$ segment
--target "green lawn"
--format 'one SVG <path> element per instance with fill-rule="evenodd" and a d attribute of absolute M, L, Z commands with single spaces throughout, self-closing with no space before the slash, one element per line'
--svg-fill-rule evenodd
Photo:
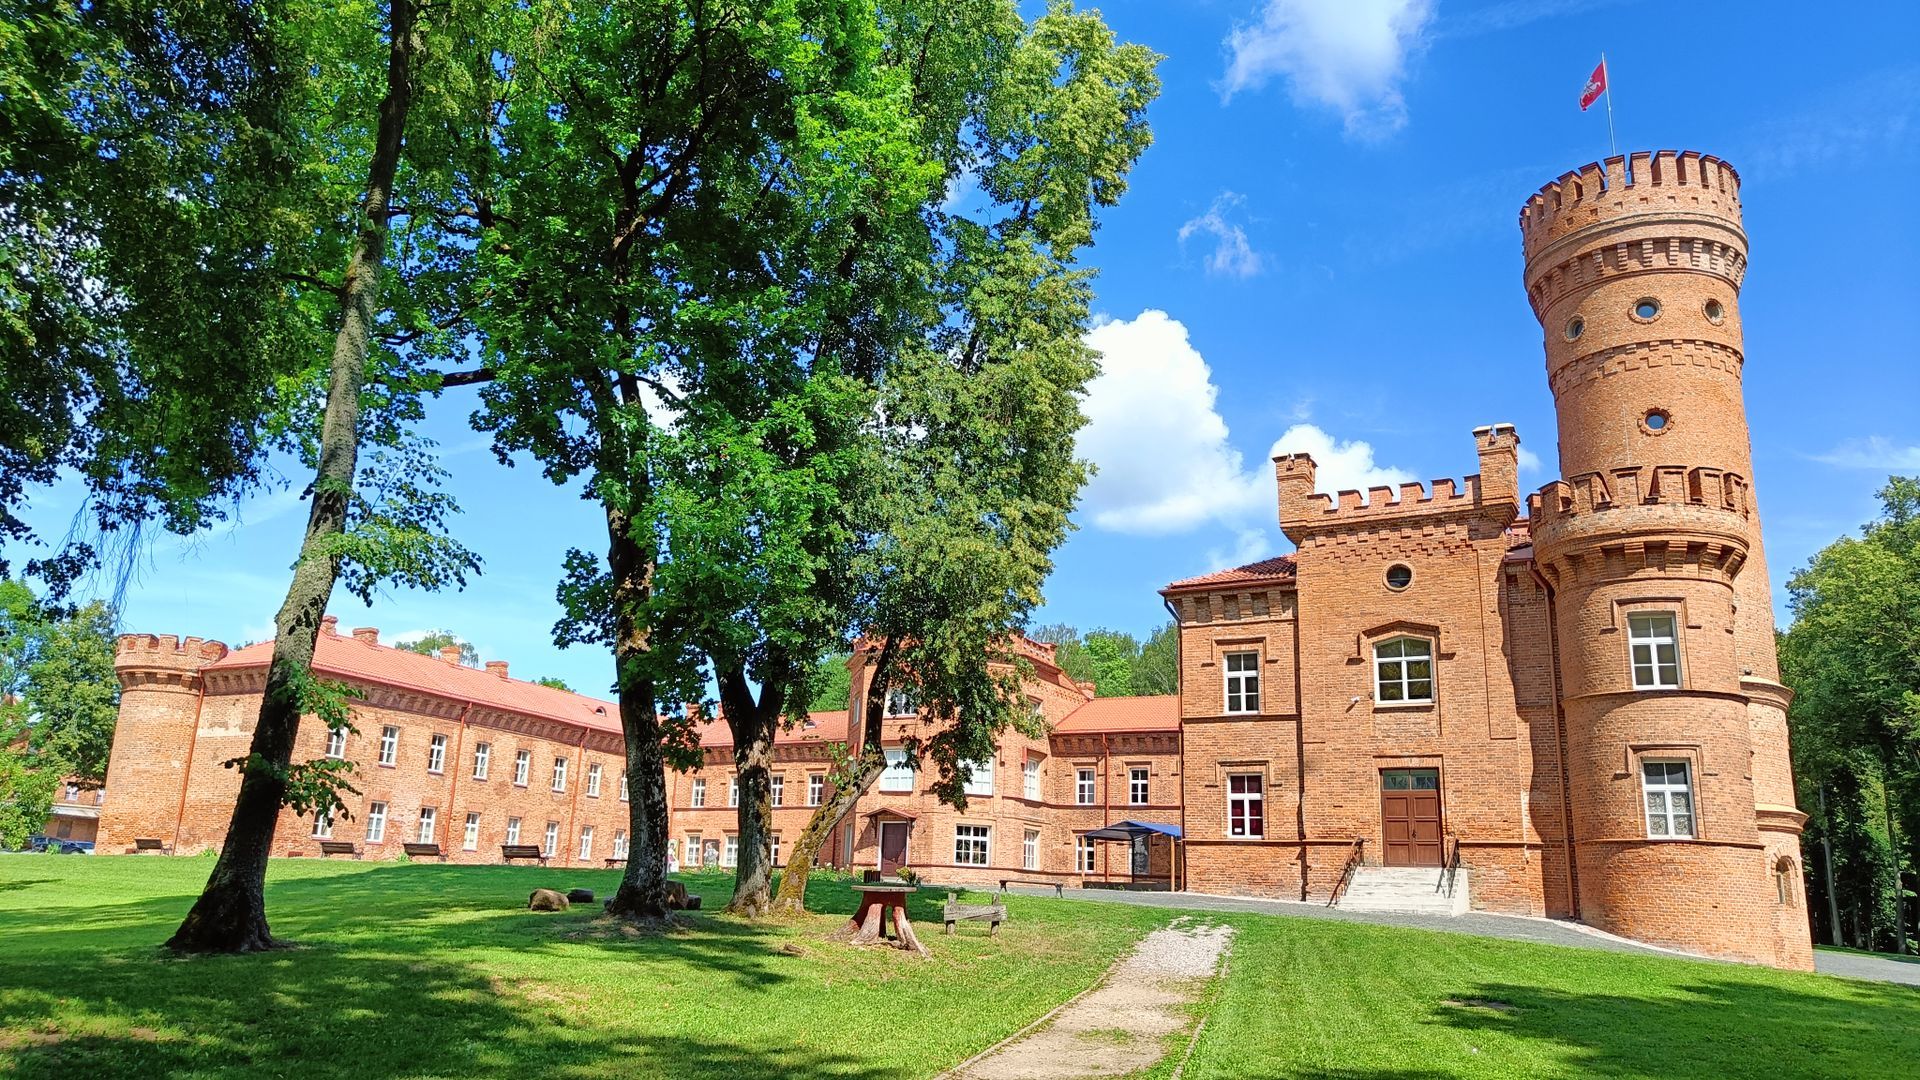
<path fill-rule="evenodd" d="M 269 956 L 172 960 L 155 948 L 182 915 L 212 863 L 201 859 L 0 856 L 0 1074 L 27 1077 L 201 1076 L 394 1077 L 926 1077 L 965 1059 L 1090 985 L 1112 960 L 1174 912 L 1102 903 L 1012 898 L 1012 921 L 992 940 L 976 925 L 949 939 L 937 933 L 937 892 L 914 899 L 933 962 L 823 940 L 855 903 L 845 885 L 821 879 L 809 899 L 824 915 L 796 925 L 757 926 L 705 913 L 668 936 L 627 935 L 589 909 L 542 917 L 519 910 L 533 886 L 612 888 L 617 873 L 287 860 L 275 863 L 268 893 L 276 932 L 303 947 Z M 1716 964 L 1565 949 L 1331 922 L 1230 915 L 1239 931 L 1227 976 L 1199 1002 L 1207 1023 L 1184 1076 L 1193 1080 L 1329 1076 L 1355 1078 L 1618 1076 L 1626 1077 L 1911 1075 L 1920 1056 L 1920 990 Z M 687 875 L 692 891 L 723 901 L 729 883 L 718 875 Z"/>

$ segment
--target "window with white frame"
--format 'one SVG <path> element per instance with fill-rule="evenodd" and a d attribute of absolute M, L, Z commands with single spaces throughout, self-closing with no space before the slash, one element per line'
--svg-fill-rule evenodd
<path fill-rule="evenodd" d="M 1095 770 L 1090 768 L 1078 768 L 1076 774 L 1075 801 L 1077 805 L 1091 805 L 1095 804 L 1096 788 Z"/>
<path fill-rule="evenodd" d="M 911 791 L 914 784 L 914 772 L 909 764 L 906 749 L 887 749 L 885 753 L 886 757 L 886 766 L 878 783 L 879 791 Z"/>
<path fill-rule="evenodd" d="M 986 759 L 964 763 L 969 771 L 968 779 L 964 786 L 964 793 L 970 796 L 991 796 L 994 791 L 994 770 L 995 760 L 990 757 Z"/>
<path fill-rule="evenodd" d="M 1129 772 L 1129 801 L 1131 805 L 1140 806 L 1150 804 L 1150 767 L 1130 767 Z"/>
<path fill-rule="evenodd" d="M 329 809 L 327 812 L 317 815 L 312 832 L 312 836 L 317 839 L 332 839 L 332 813 Z"/>
<path fill-rule="evenodd" d="M 1023 798 L 1032 801 L 1039 801 L 1041 797 L 1040 768 L 1040 761 L 1036 758 L 1029 757 L 1025 762 L 1023 768 Z"/>
<path fill-rule="evenodd" d="M 568 764 L 568 758 L 557 756 L 554 760 L 552 773 L 551 790 L 557 793 L 564 793 L 566 789 Z"/>
<path fill-rule="evenodd" d="M 546 824 L 543 847 L 543 853 L 550 858 L 556 854 L 559 848 L 560 832 L 560 823 L 551 821 Z"/>
<path fill-rule="evenodd" d="M 1083 835 L 1076 837 L 1076 869 L 1082 873 L 1091 873 L 1095 871 L 1095 842 L 1089 837 Z"/>
<path fill-rule="evenodd" d="M 423 844 L 435 844 L 437 832 L 437 808 L 431 807 L 423 807 L 420 811 L 417 829 L 417 842 Z"/>
<path fill-rule="evenodd" d="M 397 758 L 398 727 L 386 726 L 382 728 L 379 742 L 378 757 L 378 764 L 384 766 L 391 766 L 395 765 Z"/>
<path fill-rule="evenodd" d="M 770 856 L 771 864 L 776 867 L 781 865 L 781 835 L 776 832 L 770 835 Z"/>
<path fill-rule="evenodd" d="M 1693 838 L 1695 834 L 1694 810 L 1688 762 L 1682 760 L 1643 760 L 1642 775 L 1646 807 L 1647 831 L 1650 838 Z"/>
<path fill-rule="evenodd" d="M 1378 643 L 1374 648 L 1375 702 L 1380 704 L 1429 703 L 1433 701 L 1432 641 L 1423 638 L 1399 637 Z"/>
<path fill-rule="evenodd" d="M 1037 870 L 1039 841 L 1040 833 L 1036 830 L 1028 829 L 1024 832 L 1022 848 L 1022 868 L 1028 870 Z"/>
<path fill-rule="evenodd" d="M 628 857 L 629 847 L 629 840 L 625 830 L 616 830 L 613 841 L 613 857 L 617 859 L 624 859 Z"/>
<path fill-rule="evenodd" d="M 580 830 L 579 841 L 579 850 L 578 859 L 585 861 L 591 859 L 594 834 L 593 825 L 583 825 Z"/>
<path fill-rule="evenodd" d="M 701 833 L 690 833 L 687 838 L 687 842 L 685 864 L 690 868 L 696 868 L 702 865 L 701 860 L 703 851 Z"/>
<path fill-rule="evenodd" d="M 462 850 L 471 852 L 477 850 L 479 844 L 480 830 L 480 814 L 476 812 L 470 812 L 465 815 Z"/>
<path fill-rule="evenodd" d="M 513 782 L 516 786 L 527 786 L 529 778 L 531 753 L 527 750 L 520 750 L 516 752 Z"/>
<path fill-rule="evenodd" d="M 628 778 L 627 774 L 621 773 L 619 780 L 619 801 L 629 801 L 629 793 Z"/>
<path fill-rule="evenodd" d="M 738 836 L 734 834 L 726 834 L 725 839 L 722 865 L 729 868 L 737 866 L 738 850 Z"/>
<path fill-rule="evenodd" d="M 1228 652 L 1224 656 L 1225 686 L 1225 712 L 1229 714 L 1251 714 L 1260 712 L 1260 679 L 1258 670 L 1259 654 L 1255 651 Z"/>
<path fill-rule="evenodd" d="M 770 797 L 771 805 L 777 807 L 783 805 L 784 797 L 784 775 L 776 773 L 770 777 Z"/>
<path fill-rule="evenodd" d="M 736 808 L 739 804 L 739 784 L 737 775 L 729 777 L 727 806 Z"/>
<path fill-rule="evenodd" d="M 706 782 L 704 778 L 694 778 L 691 784 L 690 805 L 695 808 L 703 808 L 706 804 Z"/>
<path fill-rule="evenodd" d="M 522 819 L 518 817 L 509 817 L 504 842 L 509 845 L 519 845 L 521 841 Z"/>
<path fill-rule="evenodd" d="M 955 826 L 955 863 L 962 866 L 989 866 L 990 827 L 982 825 L 963 825 Z"/>
<path fill-rule="evenodd" d="M 1629 615 L 1628 624 L 1633 684 L 1634 689 L 1678 689 L 1680 680 L 1677 650 L 1677 619 L 1673 613 L 1643 613 Z"/>
<path fill-rule="evenodd" d="M 427 769 L 429 773 L 438 774 L 444 771 L 447 742 L 446 736 L 440 734 L 434 734 L 430 739 Z"/>
<path fill-rule="evenodd" d="M 593 763 L 588 766 L 586 796 L 591 797 L 599 797 L 601 793 L 602 767 L 599 763 Z"/>
<path fill-rule="evenodd" d="M 807 806 L 818 806 L 822 804 L 824 796 L 825 775 L 818 773 L 808 774 L 807 783 Z"/>
<path fill-rule="evenodd" d="M 490 771 L 491 745 L 486 742 L 476 744 L 473 771 L 473 779 L 483 781 L 487 779 Z"/>
<path fill-rule="evenodd" d="M 1264 787 L 1262 774 L 1234 774 L 1229 776 L 1229 835 L 1233 837 L 1259 838 L 1264 836 Z"/>
<path fill-rule="evenodd" d="M 369 845 L 383 842 L 388 810 L 386 802 L 371 802 L 368 807 L 366 822 L 365 840 Z"/>
<path fill-rule="evenodd" d="M 345 755 L 346 733 L 345 728 L 334 728 L 329 730 L 326 743 L 325 756 L 332 759 L 343 759 Z"/>
<path fill-rule="evenodd" d="M 908 690 L 896 688 L 889 691 L 886 698 L 886 717 L 903 717 L 915 715 L 917 711 L 917 702 L 914 694 Z"/>

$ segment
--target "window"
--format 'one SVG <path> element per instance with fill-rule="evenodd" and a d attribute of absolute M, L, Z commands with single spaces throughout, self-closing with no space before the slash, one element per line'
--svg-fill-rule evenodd
<path fill-rule="evenodd" d="M 555 757 L 552 774 L 551 790 L 557 793 L 564 793 L 566 789 L 568 763 L 566 757 Z"/>
<path fill-rule="evenodd" d="M 1261 774 L 1237 774 L 1229 776 L 1229 836 L 1259 838 L 1264 836 L 1264 813 L 1263 780 Z"/>
<path fill-rule="evenodd" d="M 1661 309 L 1658 301 L 1650 297 L 1644 297 L 1635 302 L 1633 309 L 1633 316 L 1637 321 L 1650 322 L 1657 318 Z"/>
<path fill-rule="evenodd" d="M 705 807 L 706 801 L 706 782 L 704 778 L 695 778 L 692 782 L 690 798 L 690 805 L 695 808 Z"/>
<path fill-rule="evenodd" d="M 770 779 L 770 791 L 771 805 L 777 807 L 783 805 L 784 789 L 784 774 L 773 774 Z"/>
<path fill-rule="evenodd" d="M 1076 770 L 1076 788 L 1075 801 L 1077 805 L 1093 805 L 1095 801 L 1095 771 L 1090 768 L 1081 768 Z"/>
<path fill-rule="evenodd" d="M 1225 655 L 1226 686 L 1225 712 L 1229 714 L 1249 714 L 1259 712 L 1258 652 L 1234 652 Z"/>
<path fill-rule="evenodd" d="M 433 807 L 423 807 L 420 811 L 416 838 L 418 843 L 425 844 L 431 844 L 436 842 L 437 809 Z"/>
<path fill-rule="evenodd" d="M 1694 838 L 1694 819 L 1688 763 L 1684 761 L 1643 761 L 1642 772 L 1646 804 L 1647 830 L 1650 838 Z"/>
<path fill-rule="evenodd" d="M 447 742 L 446 737 L 440 734 L 436 734 L 431 737 L 430 742 L 427 768 L 429 773 L 438 774 L 444 771 Z"/>
<path fill-rule="evenodd" d="M 591 825 L 583 825 L 580 831 L 579 842 L 579 859 L 585 861 L 590 860 L 592 856 L 592 849 L 594 829 Z"/>
<path fill-rule="evenodd" d="M 396 762 L 397 754 L 398 728 L 391 726 L 387 726 L 382 728 L 379 744 L 378 757 L 378 764 L 384 766 L 393 766 Z"/>
<path fill-rule="evenodd" d="M 734 834 L 726 834 L 722 866 L 727 867 L 737 867 L 738 849 L 738 836 Z"/>
<path fill-rule="evenodd" d="M 629 847 L 629 841 L 625 830 L 617 830 L 614 836 L 612 856 L 617 859 L 624 859 L 628 857 Z"/>
<path fill-rule="evenodd" d="M 1673 613 L 1630 614 L 1628 620 L 1633 685 L 1634 689 L 1676 689 L 1680 686 L 1677 652 L 1677 621 Z"/>
<path fill-rule="evenodd" d="M 504 844 L 517 845 L 521 843 L 521 833 L 522 819 L 515 817 L 509 817 Z"/>
<path fill-rule="evenodd" d="M 1133 805 L 1147 805 L 1150 801 L 1150 769 L 1146 767 L 1134 767 L 1129 769 L 1129 802 Z"/>
<path fill-rule="evenodd" d="M 622 773 L 619 779 L 619 801 L 629 801 L 629 791 L 627 774 Z"/>
<path fill-rule="evenodd" d="M 781 865 L 780 851 L 781 847 L 781 839 L 780 834 L 776 832 L 770 835 L 770 857 L 772 866 L 777 866 Z"/>
<path fill-rule="evenodd" d="M 313 837 L 319 839 L 332 839 L 332 813 L 329 809 L 327 812 L 317 815 L 312 833 Z"/>
<path fill-rule="evenodd" d="M 979 825 L 955 825 L 955 863 L 962 866 L 989 866 L 989 843 L 990 827 Z"/>
<path fill-rule="evenodd" d="M 688 867 L 695 868 L 701 866 L 702 849 L 701 835 L 697 833 L 690 833 L 687 838 L 686 857 L 685 862 Z"/>
<path fill-rule="evenodd" d="M 385 802 L 373 802 L 369 804 L 366 823 L 365 840 L 368 844 L 383 843 L 388 808 Z"/>
<path fill-rule="evenodd" d="M 736 808 L 739 804 L 739 784 L 737 775 L 729 777 L 728 796 L 727 806 Z"/>
<path fill-rule="evenodd" d="M 1095 869 L 1095 842 L 1085 835 L 1076 837 L 1076 869 L 1082 873 L 1092 873 Z"/>
<path fill-rule="evenodd" d="M 1027 800 L 1036 801 L 1041 800 L 1040 771 L 1040 760 L 1029 757 L 1023 767 L 1023 795 Z"/>
<path fill-rule="evenodd" d="M 587 785 L 586 796 L 591 797 L 599 797 L 601 793 L 602 767 L 598 762 L 589 765 L 587 777 Z"/>
<path fill-rule="evenodd" d="M 1583 318 L 1576 315 L 1565 324 L 1564 337 L 1569 342 L 1574 341 L 1581 337 L 1584 332 L 1585 326 Z"/>
<path fill-rule="evenodd" d="M 463 837 L 463 850 L 471 852 L 477 850 L 479 844 L 480 828 L 480 815 L 476 812 L 468 812 L 465 817 Z"/>
<path fill-rule="evenodd" d="M 1720 324 L 1724 321 L 1725 315 L 1724 305 L 1717 299 L 1708 299 L 1703 306 L 1704 313 L 1710 322 L 1716 325 Z"/>
<path fill-rule="evenodd" d="M 1433 700 L 1432 643 L 1425 639 L 1401 637 L 1382 642 L 1375 646 L 1375 703 L 1427 703 Z"/>
<path fill-rule="evenodd" d="M 1024 832 L 1022 848 L 1022 868 L 1028 870 L 1037 870 L 1039 831 L 1030 829 Z"/>
<path fill-rule="evenodd" d="M 912 791 L 914 778 L 905 749 L 889 749 L 885 751 L 887 765 L 877 785 L 881 791 Z"/>
<path fill-rule="evenodd" d="M 346 732 L 344 728 L 335 728 L 329 730 L 326 743 L 325 756 L 332 759 L 343 759 L 345 755 Z"/>
<path fill-rule="evenodd" d="M 1390 590 L 1397 591 L 1403 591 L 1409 587 L 1413 579 L 1413 572 L 1411 567 L 1405 564 L 1394 564 L 1387 569 L 1385 576 L 1385 581 Z"/>
<path fill-rule="evenodd" d="M 993 772 L 995 761 L 991 757 L 984 760 L 964 763 L 969 770 L 968 779 L 964 786 L 964 793 L 970 796 L 991 796 L 994 791 L 994 777 Z"/>
<path fill-rule="evenodd" d="M 559 833 L 560 827 L 558 822 L 547 822 L 545 831 L 543 849 L 543 853 L 550 858 L 556 854 L 559 846 Z"/>
<path fill-rule="evenodd" d="M 917 703 L 913 694 L 905 689 L 893 689 L 888 692 L 886 700 L 886 709 L 885 716 L 890 717 L 903 717 L 916 715 Z"/>
<path fill-rule="evenodd" d="M 808 774 L 807 783 L 807 806 L 818 806 L 822 804 L 824 796 L 824 789 L 825 775 L 818 773 Z"/>
<path fill-rule="evenodd" d="M 513 783 L 517 786 L 526 787 L 529 781 L 530 761 L 530 750 L 521 750 L 516 753 Z"/>
<path fill-rule="evenodd" d="M 473 780 L 487 780 L 490 768 L 491 748 L 490 743 L 483 742 L 476 744 L 473 771 Z"/>

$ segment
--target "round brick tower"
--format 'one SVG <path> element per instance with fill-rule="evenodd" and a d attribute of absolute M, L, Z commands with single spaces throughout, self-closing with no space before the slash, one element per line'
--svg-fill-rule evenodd
<path fill-rule="evenodd" d="M 1554 589 L 1580 912 L 1585 921 L 1628 936 L 1710 954 L 1798 968 L 1811 967 L 1795 803 L 1785 720 L 1788 692 L 1778 683 L 1769 582 L 1751 486 L 1751 449 L 1743 402 L 1739 290 L 1748 261 L 1737 174 L 1727 163 L 1694 152 L 1619 156 L 1558 178 L 1529 199 L 1520 212 L 1528 298 L 1544 332 L 1548 373 L 1557 408 L 1561 474 L 1532 503 L 1536 561 Z"/>
<path fill-rule="evenodd" d="M 179 822 L 189 761 L 192 754 L 202 686 L 202 669 L 228 654 L 225 644 L 192 637 L 182 640 L 172 635 L 126 634 L 118 638 L 115 666 L 121 685 L 120 707 L 110 754 L 97 851 L 119 854 L 140 838 L 159 839 L 171 846 Z"/>

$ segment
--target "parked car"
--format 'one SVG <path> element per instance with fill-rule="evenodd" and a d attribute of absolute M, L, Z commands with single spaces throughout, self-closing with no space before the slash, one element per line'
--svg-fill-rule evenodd
<path fill-rule="evenodd" d="M 49 837 L 42 835 L 35 835 L 29 838 L 28 850 L 35 852 L 50 852 L 58 854 L 92 854 L 94 846 L 93 842 Z"/>

